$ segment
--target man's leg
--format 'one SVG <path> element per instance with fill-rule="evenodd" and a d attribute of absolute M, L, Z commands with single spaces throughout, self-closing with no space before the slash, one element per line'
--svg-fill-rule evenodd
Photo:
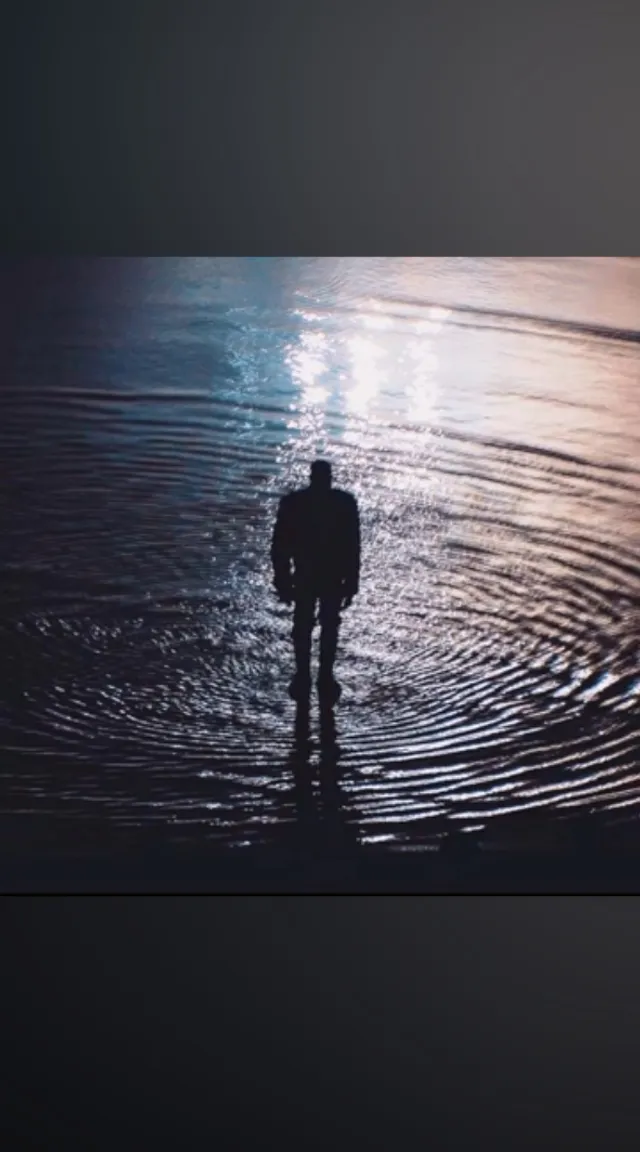
<path fill-rule="evenodd" d="M 293 639 L 296 669 L 296 675 L 291 686 L 291 694 L 296 698 L 300 692 L 308 691 L 310 683 L 310 670 L 311 640 L 314 622 L 315 608 L 315 598 L 307 595 L 297 598 L 295 602 L 293 622 Z"/>
<path fill-rule="evenodd" d="M 318 683 L 320 688 L 330 692 L 333 698 L 337 700 L 339 693 L 339 689 L 333 677 L 333 670 L 336 656 L 340 621 L 340 598 L 336 596 L 326 596 L 320 600 L 320 623 L 321 627 L 320 648 L 320 665 Z"/>

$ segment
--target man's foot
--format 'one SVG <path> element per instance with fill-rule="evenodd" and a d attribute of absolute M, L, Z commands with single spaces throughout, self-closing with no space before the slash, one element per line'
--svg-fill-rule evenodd
<path fill-rule="evenodd" d="M 334 704 L 339 701 L 341 694 L 341 687 L 332 675 L 321 674 L 318 678 L 318 693 L 321 699 L 327 703 Z"/>
<path fill-rule="evenodd" d="M 291 682 L 289 688 L 289 694 L 292 699 L 299 702 L 309 697 L 311 684 L 310 683 L 310 677 L 304 676 L 296 673 Z"/>

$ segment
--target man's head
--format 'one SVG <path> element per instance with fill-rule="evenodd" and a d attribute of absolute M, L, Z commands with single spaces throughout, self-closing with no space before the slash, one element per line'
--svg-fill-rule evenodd
<path fill-rule="evenodd" d="M 312 462 L 310 474 L 312 488 L 317 491 L 321 490 L 325 491 L 330 489 L 332 481 L 332 475 L 331 464 L 327 461 L 319 459 Z"/>

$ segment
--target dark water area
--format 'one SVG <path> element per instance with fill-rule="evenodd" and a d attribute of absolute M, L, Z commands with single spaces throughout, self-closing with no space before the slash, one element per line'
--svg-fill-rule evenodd
<path fill-rule="evenodd" d="M 276 844 L 329 823 L 336 844 L 416 850 L 437 846 L 452 829 L 498 842 L 583 816 L 628 831 L 639 813 L 640 459 L 640 261 L 633 259 L 288 259 L 140 258 L 3 264 L 0 370 L 0 648 L 0 829 L 4 845 L 63 852 L 78 844 L 167 842 L 241 850 Z M 344 617 L 337 672 L 344 691 L 335 716 L 339 770 L 328 798 L 320 785 L 322 752 L 314 713 L 309 769 L 302 783 L 291 767 L 295 709 L 286 692 L 292 661 L 289 613 L 272 594 L 269 539 L 279 496 L 306 479 L 309 461 L 320 453 L 332 459 L 336 484 L 357 494 L 362 515 L 362 591 Z"/>

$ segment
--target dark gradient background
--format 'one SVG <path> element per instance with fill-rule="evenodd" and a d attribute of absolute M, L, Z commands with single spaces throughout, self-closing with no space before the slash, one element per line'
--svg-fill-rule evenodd
<path fill-rule="evenodd" d="M 528 6 L 504 2 L 397 3 L 301 5 L 295 1 L 205 3 L 115 2 L 97 10 L 79 0 L 12 5 L 2 27 L 2 83 L 7 85 L 2 221 L 4 250 L 60 254 L 259 254 L 626 255 L 636 250 L 640 161 L 636 147 L 638 12 L 633 0 Z"/>
<path fill-rule="evenodd" d="M 323 4 L 314 17 L 298 4 L 180 6 L 180 30 L 161 4 L 129 1 L 99 18 L 92 4 L 15 4 L 2 16 L 3 169 L 0 204 L 4 253 L 214 253 L 632 254 L 638 251 L 639 160 L 637 137 L 639 13 L 636 3 L 499 4 L 386 5 L 380 18 L 366 5 Z M 62 1147 L 197 1146 L 403 1146 L 410 1139 L 436 1147 L 638 1147 L 637 900 L 492 900 L 22 901 L 3 906 L 3 1097 L 0 1121 L 7 1148 L 61 1142 Z M 17 296 L 3 321 L 28 303 Z"/>
<path fill-rule="evenodd" d="M 640 954 L 636 901 L 622 898 L 468 899 L 248 898 L 241 900 L 38 900 L 10 905 L 4 923 L 14 945 L 3 957 L 8 1000 L 3 1013 L 8 1064 L 3 1079 L 2 1125 L 24 1124 L 43 1147 L 65 1126 L 65 1147 L 196 1147 L 354 1147 L 462 1147 L 633 1148 L 637 1140 L 638 1001 L 634 990 Z M 14 955 L 21 965 L 18 997 Z"/>

